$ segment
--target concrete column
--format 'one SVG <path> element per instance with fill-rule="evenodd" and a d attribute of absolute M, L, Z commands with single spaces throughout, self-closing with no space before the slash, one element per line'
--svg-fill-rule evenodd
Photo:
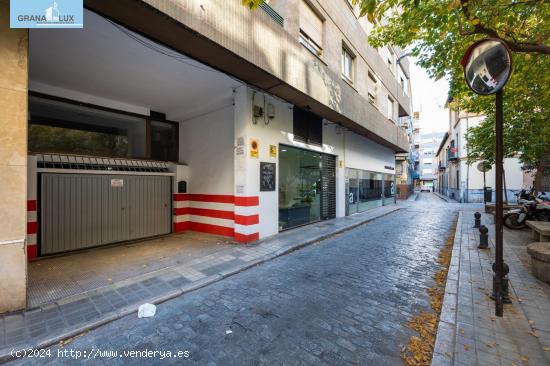
<path fill-rule="evenodd" d="M 24 308 L 26 304 L 26 285 L 27 265 L 25 244 L 26 236 L 27 137 L 27 123 L 28 51 L 28 29 L 9 29 L 9 0 L 0 0 L 0 111 L 0 179 L 0 313 Z"/>
<path fill-rule="evenodd" d="M 252 221 L 254 217 L 259 217 L 259 169 L 260 165 L 259 152 L 255 157 L 251 156 L 251 141 L 257 141 L 260 145 L 262 143 L 252 129 L 252 92 L 245 86 L 238 87 L 234 93 L 235 129 L 235 184 L 235 216 L 241 218 L 248 218 Z M 235 220 L 235 239 L 237 242 L 246 243 L 252 242 L 261 238 L 259 237 L 258 221 L 246 222 Z"/>

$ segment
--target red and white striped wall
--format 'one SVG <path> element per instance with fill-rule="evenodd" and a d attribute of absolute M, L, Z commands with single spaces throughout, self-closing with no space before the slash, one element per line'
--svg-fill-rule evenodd
<path fill-rule="evenodd" d="M 182 232 L 188 230 L 201 232 L 230 237 L 234 237 L 237 242 L 244 243 L 248 243 L 259 239 L 259 235 L 257 225 L 259 222 L 259 217 L 258 213 L 259 201 L 258 197 L 236 197 L 232 195 L 190 194 L 174 194 L 173 232 Z"/>
<path fill-rule="evenodd" d="M 26 242 L 27 249 L 27 257 L 29 261 L 37 258 L 37 235 L 38 231 L 37 212 L 37 200 L 27 200 L 27 244 Z"/>
<path fill-rule="evenodd" d="M 245 197 L 241 196 L 235 196 L 235 240 L 240 243 L 247 243 L 255 241 L 259 239 L 259 196 L 253 196 Z"/>

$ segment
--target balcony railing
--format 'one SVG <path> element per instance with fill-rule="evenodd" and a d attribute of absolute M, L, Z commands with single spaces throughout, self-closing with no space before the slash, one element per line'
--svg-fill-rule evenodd
<path fill-rule="evenodd" d="M 284 18 L 265 2 L 262 2 L 260 6 L 271 18 L 281 26 L 284 26 Z"/>
<path fill-rule="evenodd" d="M 450 147 L 447 153 L 448 160 L 455 160 L 459 158 L 458 153 L 458 148 L 456 147 Z"/>

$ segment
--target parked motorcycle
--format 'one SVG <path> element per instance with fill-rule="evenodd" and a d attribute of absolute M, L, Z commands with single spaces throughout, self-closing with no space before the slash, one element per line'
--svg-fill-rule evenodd
<path fill-rule="evenodd" d="M 522 207 L 510 210 L 504 215 L 503 222 L 505 226 L 511 229 L 522 229 L 526 227 L 526 221 L 550 221 L 550 202 L 543 199 L 544 198 L 536 195 L 534 188 L 530 190 L 523 190 L 518 193 L 518 203 L 522 203 Z"/>

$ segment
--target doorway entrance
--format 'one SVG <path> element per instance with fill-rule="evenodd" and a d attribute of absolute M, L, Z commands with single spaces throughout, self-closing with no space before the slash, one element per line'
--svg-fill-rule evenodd
<path fill-rule="evenodd" d="M 336 209 L 335 168 L 335 156 L 303 149 L 281 145 L 279 149 L 280 153 L 279 164 L 279 229 L 283 230 L 323 220 L 334 218 Z"/>

